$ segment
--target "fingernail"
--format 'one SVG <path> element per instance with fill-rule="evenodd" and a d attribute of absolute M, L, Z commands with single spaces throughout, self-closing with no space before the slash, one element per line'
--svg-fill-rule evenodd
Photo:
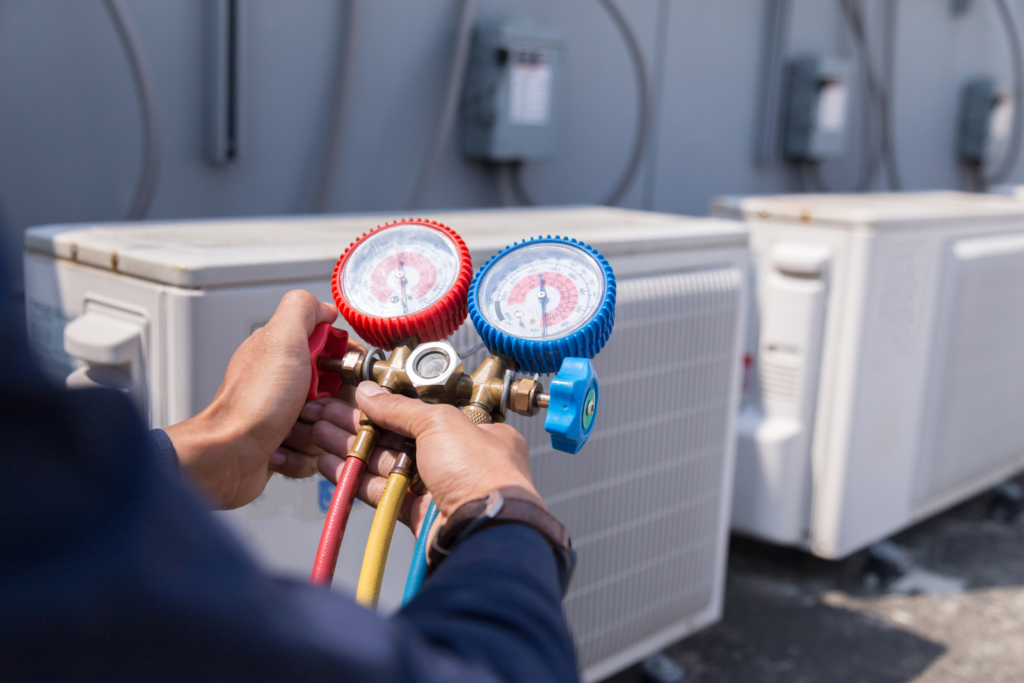
<path fill-rule="evenodd" d="M 275 451 L 270 457 L 269 461 L 270 465 L 280 465 L 284 463 L 286 459 L 285 453 L 279 451 Z"/>
<path fill-rule="evenodd" d="M 357 391 L 358 393 L 364 396 L 374 396 L 385 392 L 379 385 L 371 381 L 364 381 L 359 384 Z"/>

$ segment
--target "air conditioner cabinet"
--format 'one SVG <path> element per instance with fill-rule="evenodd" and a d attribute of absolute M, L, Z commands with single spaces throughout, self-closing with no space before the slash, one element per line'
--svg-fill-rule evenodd
<path fill-rule="evenodd" d="M 751 232 L 755 301 L 747 351 L 754 373 L 744 395 L 740 418 L 732 525 L 735 530 L 776 543 L 800 547 L 826 558 L 841 558 L 973 495 L 1024 469 L 1024 270 L 1024 203 L 1001 197 L 950 192 L 894 194 L 725 197 L 713 201 L 713 214 L 744 220 Z"/>
<path fill-rule="evenodd" d="M 602 411 L 588 445 L 575 456 L 551 450 L 541 417 L 510 420 L 530 441 L 532 472 L 552 512 L 571 529 L 580 564 L 565 605 L 586 679 L 600 679 L 720 618 L 733 468 L 735 417 L 739 399 L 741 336 L 746 314 L 747 235 L 739 222 L 698 219 L 605 208 L 582 208 L 468 211 L 430 214 L 464 236 L 477 268 L 504 245 L 539 234 L 575 237 L 603 251 L 618 276 L 618 301 L 614 334 L 595 362 L 602 386 Z M 213 397 L 232 353 L 249 334 L 268 321 L 284 292 L 300 287 L 329 302 L 331 271 L 341 251 L 361 233 L 400 215 L 345 216 L 41 227 L 28 232 L 25 260 L 28 307 L 34 348 L 55 374 L 63 379 L 81 363 L 117 365 L 126 383 L 144 387 L 144 413 L 155 428 L 195 415 Z M 307 579 L 332 491 L 322 478 L 297 481 L 275 477 L 258 501 L 224 515 L 269 568 Z M 337 589 L 353 592 L 373 511 L 361 504 L 353 512 L 335 577 Z M 412 534 L 399 530 L 389 559 L 381 603 L 386 610 L 398 607 L 413 547 Z M 84 342 L 89 355 L 73 361 L 63 350 L 67 323 L 71 336 Z M 451 339 L 457 350 L 469 350 L 478 340 L 469 321 Z M 485 356 L 482 350 L 464 361 L 472 369 Z M 95 347 L 105 339 L 118 348 L 100 353 Z M 96 326 L 111 321 L 103 335 Z"/>

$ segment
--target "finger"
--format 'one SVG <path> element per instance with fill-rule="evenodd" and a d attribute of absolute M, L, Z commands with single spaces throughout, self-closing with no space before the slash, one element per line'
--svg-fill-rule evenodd
<path fill-rule="evenodd" d="M 277 472 L 287 477 L 298 479 L 309 477 L 317 473 L 317 462 L 320 456 L 313 456 L 298 452 L 285 447 L 280 447 L 271 455 L 268 469 L 273 472 Z"/>
<path fill-rule="evenodd" d="M 313 428 L 313 441 L 329 455 L 343 459 L 351 450 L 355 442 L 355 436 L 326 422 L 320 421 Z M 387 476 L 397 460 L 398 454 L 397 449 L 376 447 L 373 452 L 367 464 L 367 471 L 371 474 L 383 476 Z M 332 478 L 325 473 L 325 477 Z"/>
<path fill-rule="evenodd" d="M 318 456 L 323 454 L 324 450 L 313 443 L 311 439 L 311 432 L 314 425 L 301 421 L 294 424 L 291 431 L 282 444 L 283 446 L 310 456 Z"/>
<path fill-rule="evenodd" d="M 429 496 L 417 496 L 408 492 L 407 490 L 398 514 L 398 520 L 416 534 L 425 516 L 430 500 Z M 379 505 L 380 500 L 387 485 L 388 477 L 372 475 L 365 475 L 361 481 L 356 496 L 365 503 L 375 508 Z"/>
<path fill-rule="evenodd" d="M 331 402 L 324 405 L 320 412 L 319 420 L 326 421 L 351 433 L 355 434 L 358 429 L 361 410 L 347 403 L 337 400 L 332 400 Z"/>
<path fill-rule="evenodd" d="M 376 508 L 384 491 L 387 481 L 387 477 L 383 476 L 373 475 L 368 473 L 363 476 L 357 489 L 357 498 L 372 507 Z"/>
<path fill-rule="evenodd" d="M 399 513 L 399 520 L 408 527 L 417 538 L 431 500 L 430 495 L 417 495 L 411 491 L 406 495 Z"/>
<path fill-rule="evenodd" d="M 347 454 L 352 446 L 352 437 L 357 433 L 361 411 L 337 401 L 325 406 L 321 412 L 321 420 L 317 421 L 312 427 L 309 438 L 314 445 L 326 451 L 340 455 Z M 378 447 L 391 448 L 398 448 L 405 439 L 391 432 L 385 432 L 378 437 Z"/>
<path fill-rule="evenodd" d="M 329 453 L 327 453 L 319 457 L 316 464 L 318 471 L 330 482 L 336 485 L 344 466 L 345 458 Z"/>
<path fill-rule="evenodd" d="M 459 417 L 467 426 L 472 424 L 457 408 L 447 405 L 432 405 L 400 395 L 388 393 L 372 381 L 361 382 L 356 392 L 356 400 L 359 407 L 381 428 L 409 437 L 417 438 L 429 428 L 443 422 L 446 428 L 457 428 Z"/>
<path fill-rule="evenodd" d="M 381 476 L 388 476 L 396 463 L 398 458 L 398 449 L 382 448 L 377 447 L 374 451 L 367 465 L 367 471 L 373 474 Z"/>
<path fill-rule="evenodd" d="M 407 496 L 407 500 L 409 513 L 409 517 L 406 522 L 409 527 L 418 538 L 420 533 L 423 522 L 432 499 L 429 494 L 421 494 Z"/>
<path fill-rule="evenodd" d="M 305 403 L 299 417 L 300 420 L 310 423 L 314 423 L 320 419 L 320 415 L 324 407 L 327 403 L 336 399 L 327 397 L 316 399 Z"/>
<path fill-rule="evenodd" d="M 337 309 L 333 306 L 319 301 L 307 290 L 292 290 L 285 294 L 267 326 L 281 326 L 288 330 L 297 327 L 304 329 L 306 337 L 311 335 L 316 325 L 324 322 L 333 323 L 338 314 Z"/>
<path fill-rule="evenodd" d="M 355 392 L 355 387 L 349 384 L 343 384 L 336 398 L 337 399 L 351 406 L 355 407 L 355 400 L 354 396 Z"/>
<path fill-rule="evenodd" d="M 355 435 L 351 432 L 326 421 L 320 421 L 312 425 L 310 433 L 311 442 L 325 452 L 344 457 L 349 453 L 355 441 Z"/>

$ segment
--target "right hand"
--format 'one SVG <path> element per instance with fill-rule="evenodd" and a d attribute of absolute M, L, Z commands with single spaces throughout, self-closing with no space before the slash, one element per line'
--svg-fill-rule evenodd
<path fill-rule="evenodd" d="M 475 425 L 455 406 L 430 404 L 386 392 L 373 382 L 362 382 L 355 393 L 358 409 L 341 400 L 308 404 L 302 419 L 316 422 L 309 433 L 312 443 L 327 452 L 318 461 L 318 468 L 327 479 L 336 482 L 346 454 L 354 442 L 360 409 L 386 432 L 370 460 L 358 494 L 364 502 L 376 506 L 397 456 L 400 440 L 395 435 L 415 438 L 417 446 L 415 465 L 430 496 L 407 496 L 399 518 L 417 533 L 431 497 L 439 509 L 441 518 L 433 527 L 438 529 L 446 518 L 465 503 L 499 488 L 512 489 L 512 495 L 530 500 L 543 507 L 544 503 L 534 485 L 530 471 L 526 440 L 513 428 L 502 424 Z"/>

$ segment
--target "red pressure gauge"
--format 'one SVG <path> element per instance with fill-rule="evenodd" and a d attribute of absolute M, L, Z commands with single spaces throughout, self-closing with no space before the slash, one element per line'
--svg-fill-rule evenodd
<path fill-rule="evenodd" d="M 443 340 L 453 333 L 467 317 L 467 294 L 472 276 L 472 266 L 469 252 L 460 236 L 442 223 L 420 219 L 409 219 L 383 225 L 363 235 L 349 246 L 338 261 L 333 273 L 332 292 L 339 311 L 360 337 L 370 344 L 389 351 L 399 339 L 416 336 L 420 343 Z"/>

